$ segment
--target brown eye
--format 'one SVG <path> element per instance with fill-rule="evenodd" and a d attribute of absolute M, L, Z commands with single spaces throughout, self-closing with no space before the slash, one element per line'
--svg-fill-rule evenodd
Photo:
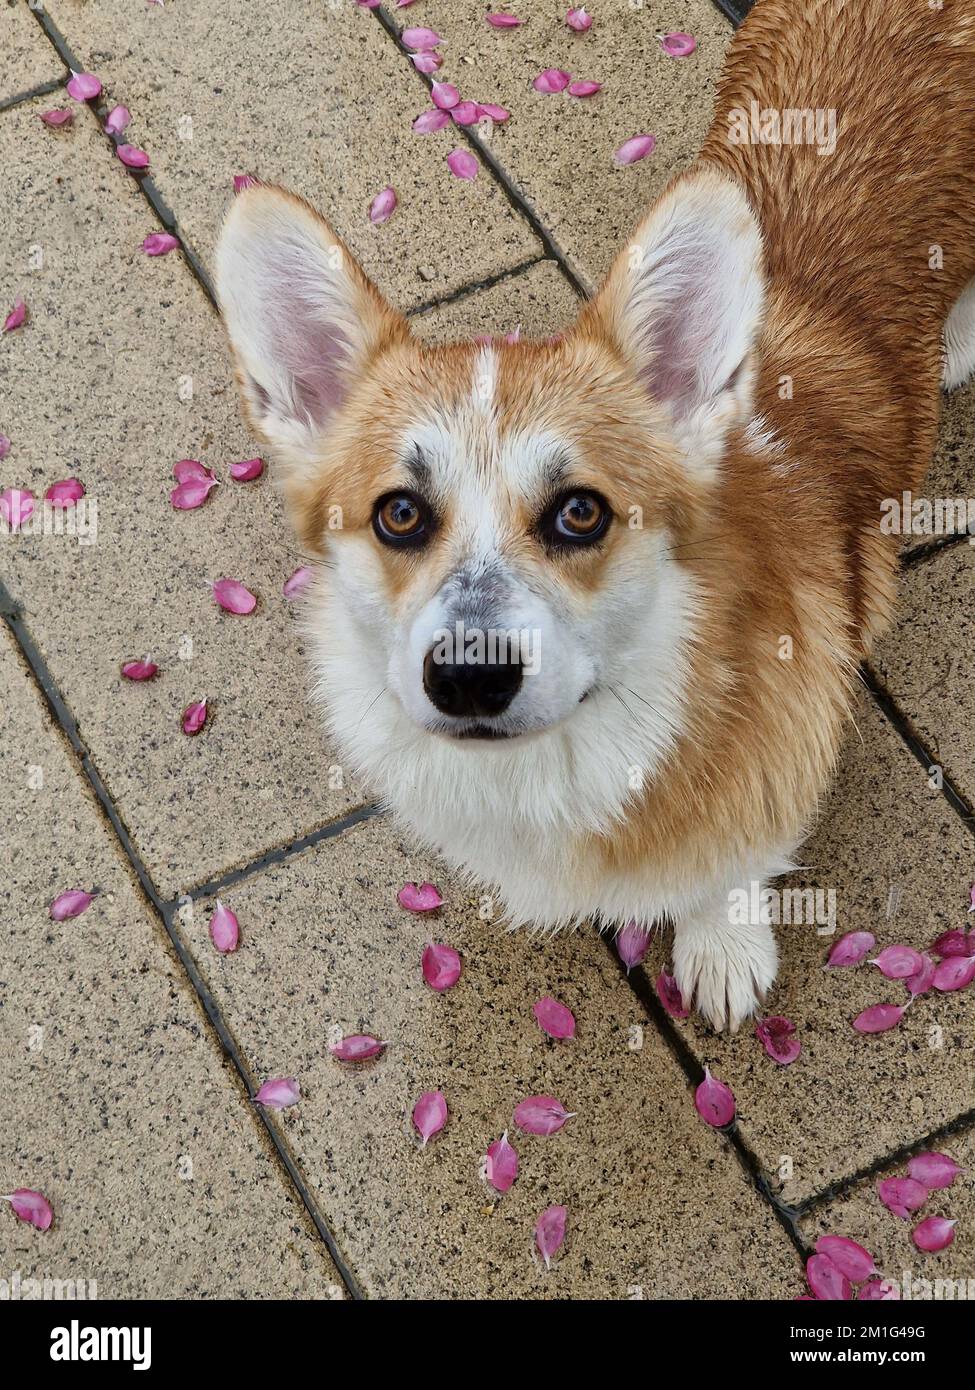
<path fill-rule="evenodd" d="M 554 546 L 590 544 L 600 539 L 607 529 L 611 514 L 608 504 L 596 493 L 588 491 L 578 491 L 565 494 L 548 511 L 542 521 L 540 528 L 544 539 Z"/>
<path fill-rule="evenodd" d="M 430 512 L 418 498 L 408 493 L 395 493 L 380 499 L 375 508 L 373 520 L 374 531 L 379 539 L 388 545 L 411 545 L 420 544 L 428 538 L 430 527 Z"/>

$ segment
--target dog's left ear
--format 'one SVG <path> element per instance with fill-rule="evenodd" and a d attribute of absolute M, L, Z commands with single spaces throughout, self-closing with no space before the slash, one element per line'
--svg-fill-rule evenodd
<path fill-rule="evenodd" d="M 314 465 L 315 447 L 370 360 L 390 344 L 410 337 L 405 320 L 389 307 L 321 216 L 300 198 L 276 187 L 256 185 L 237 195 L 225 218 L 216 253 L 216 277 L 219 302 L 237 362 L 238 376 L 251 424 L 276 451 L 287 473 L 295 477 Z"/>
<path fill-rule="evenodd" d="M 758 223 L 740 186 L 716 170 L 705 167 L 679 177 L 651 209 L 612 268 L 601 290 L 581 316 L 580 329 L 603 334 L 632 367 L 651 398 L 668 408 L 675 432 L 692 466 L 713 464 L 720 455 L 729 427 L 748 410 L 764 296 L 761 236 Z"/>

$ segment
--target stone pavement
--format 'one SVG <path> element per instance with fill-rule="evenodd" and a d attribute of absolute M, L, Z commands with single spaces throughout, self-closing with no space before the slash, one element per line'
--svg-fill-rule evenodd
<path fill-rule="evenodd" d="M 235 173 L 286 183 L 318 204 L 385 292 L 430 340 L 512 329 L 541 336 L 565 326 L 646 205 L 698 148 L 732 23 L 708 0 L 594 0 L 594 28 L 574 35 L 549 0 L 510 6 L 528 21 L 515 31 L 489 28 L 483 6 L 446 0 L 368 11 L 347 0 L 165 0 L 49 0 L 43 11 L 0 3 L 0 317 L 23 295 L 29 321 L 0 340 L 1 490 L 79 477 L 97 506 L 97 538 L 3 535 L 0 683 L 3 698 L 0 1067 L 7 1105 L 0 1140 L 0 1189 L 41 1188 L 55 1206 L 52 1230 L 38 1233 L 0 1204 L 0 1276 L 95 1280 L 101 1297 L 788 1298 L 802 1291 L 802 1255 L 825 1229 L 862 1240 L 892 1278 L 969 1278 L 975 1259 L 975 1197 L 967 1174 L 929 1208 L 960 1220 L 952 1248 L 923 1256 L 873 1192 L 877 1177 L 904 1171 L 908 1152 L 932 1146 L 975 1164 L 975 990 L 923 997 L 896 1031 L 864 1039 L 848 1023 L 867 1004 L 904 995 L 872 969 L 822 973 L 831 938 L 810 927 L 782 928 L 783 970 L 767 1011 L 795 1019 L 804 1051 L 792 1067 L 776 1067 L 748 1029 L 731 1040 L 664 1016 L 652 988 L 669 950 L 662 938 L 627 979 L 610 947 L 592 932 L 550 942 L 506 933 L 481 920 L 478 898 L 375 811 L 327 745 L 304 695 L 308 679 L 282 580 L 302 561 L 269 478 L 234 484 L 226 466 L 257 451 L 243 424 L 208 283 L 214 240 Z M 837 933 L 862 928 L 919 947 L 965 921 L 975 864 L 975 694 L 968 676 L 975 629 L 971 549 L 952 537 L 907 545 L 901 617 L 869 669 L 839 777 L 795 882 L 836 890 Z M 444 36 L 442 78 L 513 113 L 491 132 L 413 134 L 428 93 L 396 38 L 403 24 L 428 24 Z M 948 399 L 930 495 L 965 496 L 975 488 L 975 386 Z M 513 1136 L 512 1107 L 535 1093 L 556 1094 L 577 1117 L 552 1137 Z M 704 1064 L 735 1090 L 739 1120 L 728 1134 L 706 1128 L 691 1100 Z M 171 510 L 172 463 L 188 456 L 215 468 L 223 483 L 197 512 Z M 478 1179 L 484 1147 L 508 1129 L 521 1155 L 518 1182 L 500 1198 Z M 442 996 L 422 984 L 418 959 L 431 934 L 462 952 L 462 982 Z M 550 1202 L 569 1207 L 568 1240 L 547 1272 L 532 1255 L 532 1225 Z M 377 1064 L 349 1071 L 326 1051 L 333 1030 L 372 1032 L 390 1045 Z M 409 1128 L 411 1105 L 424 1089 L 443 1089 L 451 1112 L 446 1129 L 421 1150 Z M 100 124 L 118 102 L 133 114 L 124 138 L 151 154 L 149 176 L 127 173 Z M 530 1006 L 543 993 L 563 999 L 579 1020 L 576 1040 L 555 1044 L 536 1028 Z M 533 92 L 530 79 L 545 66 L 605 82 L 588 101 Z M 220 612 L 205 585 L 219 574 L 238 575 L 260 598 L 249 619 Z M 217 894 L 241 920 L 241 949 L 219 956 L 206 929 Z M 261 1080 L 281 1074 L 300 1078 L 301 1102 L 275 1113 L 250 1102 Z M 432 922 L 396 905 L 400 885 L 433 879 L 446 900 Z M 99 888 L 85 915 L 55 924 L 46 909 L 61 889 Z M 105 91 L 86 107 L 61 91 L 69 67 L 98 73 Z M 611 150 L 640 131 L 658 136 L 652 157 L 620 170 Z M 473 183 L 451 178 L 443 159 L 466 141 L 483 165 Z M 118 664 L 149 652 L 163 670 L 151 684 L 122 681 Z M 678 28 L 699 38 L 690 59 L 666 58 L 654 36 Z M 180 712 L 207 694 L 212 718 L 195 740 L 181 734 Z M 369 201 L 392 182 L 400 205 L 385 226 L 368 222 Z M 174 230 L 184 249 L 154 260 L 139 250 L 145 235 Z M 37 119 L 54 105 L 73 109 L 73 124 L 52 130 Z"/>

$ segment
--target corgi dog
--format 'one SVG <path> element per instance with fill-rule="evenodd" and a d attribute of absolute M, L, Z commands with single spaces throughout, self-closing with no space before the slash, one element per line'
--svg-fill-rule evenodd
<path fill-rule="evenodd" d="M 790 868 L 830 783 L 863 658 L 893 612 L 898 540 L 881 530 L 881 502 L 921 484 L 936 440 L 941 386 L 960 383 L 975 366 L 975 0 L 760 0 L 730 44 L 711 127 L 699 156 L 654 202 L 579 319 L 554 339 L 422 346 L 310 205 L 282 189 L 257 184 L 235 197 L 222 230 L 216 263 L 219 296 L 248 420 L 274 458 L 298 534 L 318 565 L 305 610 L 317 696 L 337 745 L 383 802 L 448 861 L 491 890 L 506 921 L 553 931 L 595 918 L 602 927 L 670 921 L 676 985 L 716 1029 L 738 1028 L 774 983 L 778 952 L 769 920 L 741 920 L 728 903 Z"/>

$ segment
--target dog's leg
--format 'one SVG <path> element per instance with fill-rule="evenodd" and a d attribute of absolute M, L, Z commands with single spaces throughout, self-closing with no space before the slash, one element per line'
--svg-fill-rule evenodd
<path fill-rule="evenodd" d="M 673 953 L 674 976 L 685 1004 L 689 1006 L 693 1003 L 715 1029 L 736 1031 L 744 1019 L 753 1014 L 775 979 L 778 959 L 775 939 L 770 925 L 747 914 L 748 920 L 741 920 L 731 907 L 732 894 L 725 894 L 698 912 L 676 920 Z"/>
<path fill-rule="evenodd" d="M 961 385 L 975 370 L 975 278 L 966 287 L 952 308 L 945 325 L 944 335 L 945 361 L 943 372 L 943 386 L 950 391 Z"/>

